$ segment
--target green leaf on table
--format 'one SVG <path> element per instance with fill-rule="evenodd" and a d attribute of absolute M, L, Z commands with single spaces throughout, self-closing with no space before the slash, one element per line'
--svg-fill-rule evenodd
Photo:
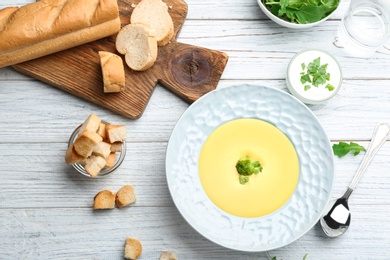
<path fill-rule="evenodd" d="M 349 144 L 345 142 L 339 142 L 338 144 L 334 144 L 332 147 L 334 154 L 339 157 L 342 157 L 349 153 L 353 151 L 354 156 L 358 155 L 361 151 L 366 151 L 366 149 L 362 146 L 356 143 L 352 142 L 349 143 Z"/>

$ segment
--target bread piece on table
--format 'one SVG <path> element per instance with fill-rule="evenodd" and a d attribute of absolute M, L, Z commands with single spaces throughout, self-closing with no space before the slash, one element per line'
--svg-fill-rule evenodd
<path fill-rule="evenodd" d="M 66 151 L 65 158 L 66 163 L 69 165 L 77 163 L 79 164 L 83 164 L 85 163 L 87 158 L 79 155 L 74 149 L 74 145 L 72 143 L 67 149 Z"/>
<path fill-rule="evenodd" d="M 120 208 L 127 206 L 133 203 L 135 203 L 136 199 L 136 196 L 134 191 L 134 187 L 129 185 L 125 185 L 116 193 L 116 197 L 115 202 L 116 200 L 116 205 Z"/>
<path fill-rule="evenodd" d="M 93 209 L 111 209 L 115 208 L 115 194 L 108 190 L 102 190 L 104 191 L 100 191 L 94 198 Z"/>
<path fill-rule="evenodd" d="M 153 65 L 157 58 L 157 54 L 158 50 L 156 38 L 153 35 L 148 27 L 142 24 L 129 24 L 122 28 L 118 34 L 116 40 L 116 47 L 119 53 L 125 55 L 125 60 L 127 65 L 132 69 L 136 71 L 143 71 L 148 69 Z"/>
<path fill-rule="evenodd" d="M 30 60 L 57 52 L 90 42 L 115 34 L 120 30 L 121 24 L 119 17 L 119 13 L 117 0 L 97 0 L 93 1 L 79 0 L 40 0 L 17 8 L 13 7 L 0 11 L 0 68 Z"/>
<path fill-rule="evenodd" d="M 126 259 L 134 260 L 139 258 L 139 257 L 142 253 L 142 245 L 139 240 L 138 240 L 134 238 L 129 238 L 129 236 L 126 240 L 124 256 L 125 260 Z"/>
<path fill-rule="evenodd" d="M 110 149 L 112 153 L 121 152 L 122 152 L 122 148 L 123 142 L 113 142 L 115 143 L 111 143 Z"/>
<path fill-rule="evenodd" d="M 97 177 L 100 171 L 104 168 L 106 164 L 106 160 L 103 158 L 99 156 L 91 155 L 91 156 L 87 158 L 84 168 L 87 173 L 92 177 Z"/>
<path fill-rule="evenodd" d="M 109 52 L 103 51 L 99 51 L 100 61 L 102 72 L 104 89 L 104 93 L 114 93 L 123 91 L 125 87 L 125 73 L 122 58 L 115 54 Z"/>
<path fill-rule="evenodd" d="M 99 156 L 105 159 L 110 155 L 111 151 L 110 146 L 112 146 L 108 143 L 103 141 L 99 143 L 93 148 L 92 155 Z"/>
<path fill-rule="evenodd" d="M 131 16 L 131 24 L 140 23 L 145 24 L 155 31 L 155 37 L 159 46 L 163 46 L 167 44 L 172 38 L 174 34 L 174 26 L 173 21 L 168 11 L 168 7 L 165 3 L 160 0 L 142 0 L 134 9 Z"/>
<path fill-rule="evenodd" d="M 87 130 L 93 132 L 97 132 L 98 129 L 100 125 L 101 121 L 101 119 L 95 114 L 90 114 L 87 118 L 83 123 L 79 130 L 79 133 L 81 133 Z"/>
<path fill-rule="evenodd" d="M 74 143 L 74 147 L 76 152 L 80 155 L 84 157 L 89 157 L 92 153 L 93 150 L 96 145 L 102 141 L 102 137 L 98 134 L 95 132 L 89 131 L 87 130 L 79 134 Z"/>
<path fill-rule="evenodd" d="M 107 168 L 111 168 L 115 165 L 116 159 L 116 154 L 114 153 L 110 153 L 110 154 L 106 159 L 106 163 L 105 167 Z"/>
<path fill-rule="evenodd" d="M 106 131 L 107 137 L 110 143 L 121 142 L 125 141 L 127 137 L 127 133 L 126 128 L 124 125 L 117 125 L 107 124 L 106 127 Z"/>
<path fill-rule="evenodd" d="M 160 260 L 176 260 L 177 258 L 176 259 L 176 254 L 175 252 L 171 252 L 163 251 L 160 256 Z"/>

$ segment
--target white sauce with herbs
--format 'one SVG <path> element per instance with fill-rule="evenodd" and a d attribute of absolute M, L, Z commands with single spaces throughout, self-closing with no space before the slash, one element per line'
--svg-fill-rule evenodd
<path fill-rule="evenodd" d="M 294 96 L 295 96 L 305 103 L 313 104 L 320 103 L 327 100 L 336 94 L 341 84 L 341 71 L 340 67 L 338 63 L 333 57 L 326 53 L 318 50 L 309 50 L 297 54 L 290 62 L 287 73 L 287 83 L 288 87 Z M 326 71 L 330 74 L 330 80 L 326 84 L 315 87 L 313 86 L 309 89 L 305 91 L 305 85 L 307 84 L 302 84 L 301 81 L 302 63 L 305 63 L 306 66 L 320 56 L 320 65 L 328 64 Z M 331 91 L 324 87 L 329 83 L 334 86 L 334 90 Z"/>

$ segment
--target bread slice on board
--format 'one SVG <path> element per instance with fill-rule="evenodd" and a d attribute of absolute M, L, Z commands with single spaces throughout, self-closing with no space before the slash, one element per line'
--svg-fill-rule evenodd
<path fill-rule="evenodd" d="M 118 52 L 125 55 L 125 60 L 128 66 L 132 69 L 136 71 L 142 71 L 146 70 L 152 66 L 156 60 L 158 51 L 157 42 L 149 27 L 145 25 L 141 24 L 129 24 L 121 29 L 117 36 L 116 41 L 116 47 Z"/>
<path fill-rule="evenodd" d="M 167 44 L 172 38 L 174 34 L 174 26 L 173 21 L 171 17 L 168 12 L 168 7 L 165 3 L 160 0 L 142 0 L 134 9 L 130 19 L 130 23 L 133 24 L 140 23 L 145 24 L 154 30 L 156 39 L 159 46 L 163 46 Z"/>
<path fill-rule="evenodd" d="M 122 91 L 125 87 L 125 73 L 122 58 L 115 54 L 105 51 L 99 51 L 100 61 L 102 72 L 104 89 L 104 93 L 113 93 Z"/>

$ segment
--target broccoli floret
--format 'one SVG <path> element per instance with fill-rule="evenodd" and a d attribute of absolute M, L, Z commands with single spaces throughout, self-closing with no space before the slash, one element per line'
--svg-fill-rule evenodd
<path fill-rule="evenodd" d="M 263 170 L 263 168 L 259 162 L 257 161 L 252 162 L 248 156 L 247 156 L 238 160 L 236 164 L 236 169 L 240 176 L 239 175 L 239 180 L 241 184 L 244 184 L 249 181 L 249 176 L 253 174 L 257 174 Z"/>

